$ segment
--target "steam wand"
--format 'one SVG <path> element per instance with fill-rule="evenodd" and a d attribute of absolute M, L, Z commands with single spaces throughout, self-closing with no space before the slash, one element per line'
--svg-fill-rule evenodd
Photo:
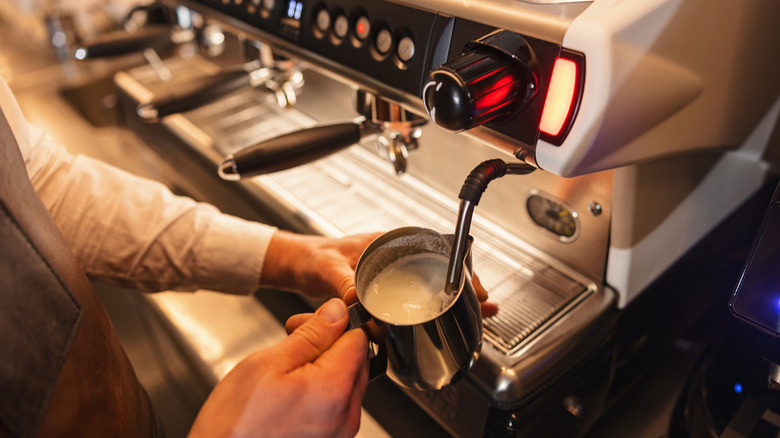
<path fill-rule="evenodd" d="M 525 163 L 513 163 L 509 164 L 500 159 L 494 159 L 482 162 L 474 168 L 466 179 L 459 194 L 460 203 L 452 250 L 450 256 L 444 292 L 449 294 L 459 289 L 465 257 L 467 253 L 469 232 L 474 209 L 488 185 L 491 181 L 509 174 L 520 175 L 528 174 L 534 171 L 535 167 Z"/>

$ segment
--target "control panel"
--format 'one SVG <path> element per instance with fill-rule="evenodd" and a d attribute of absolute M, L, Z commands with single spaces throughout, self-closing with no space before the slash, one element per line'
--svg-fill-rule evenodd
<path fill-rule="evenodd" d="M 555 62 L 562 54 L 582 66 L 585 58 L 562 50 L 558 44 L 522 35 L 473 21 L 385 1 L 335 0 L 180 0 L 184 5 L 217 18 L 307 61 L 333 71 L 370 90 L 386 97 L 428 112 L 434 122 L 449 130 L 460 131 L 480 126 L 522 145 L 534 146 L 539 138 L 554 144 L 561 144 L 576 113 L 576 87 L 582 87 L 582 76 L 577 76 L 569 96 L 568 109 L 560 118 L 559 128 L 553 133 L 541 132 L 540 128 Z"/>

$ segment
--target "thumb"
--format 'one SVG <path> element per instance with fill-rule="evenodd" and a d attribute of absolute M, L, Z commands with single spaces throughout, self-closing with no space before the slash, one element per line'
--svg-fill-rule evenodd
<path fill-rule="evenodd" d="M 336 341 L 344 332 L 348 323 L 347 308 L 342 300 L 333 297 L 319 308 L 312 317 L 298 327 L 283 341 L 278 345 L 280 357 L 285 359 L 286 371 L 290 371 L 303 365 L 314 361 Z"/>

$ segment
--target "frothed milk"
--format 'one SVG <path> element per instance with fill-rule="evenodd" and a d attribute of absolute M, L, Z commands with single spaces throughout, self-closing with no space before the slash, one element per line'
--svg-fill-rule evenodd
<path fill-rule="evenodd" d="M 367 287 L 362 298 L 363 305 L 373 316 L 390 323 L 404 325 L 421 323 L 436 317 L 449 305 L 456 294 L 448 295 L 443 291 L 447 272 L 448 258 L 443 255 L 431 253 L 421 253 L 402 257 L 383 268 Z"/>

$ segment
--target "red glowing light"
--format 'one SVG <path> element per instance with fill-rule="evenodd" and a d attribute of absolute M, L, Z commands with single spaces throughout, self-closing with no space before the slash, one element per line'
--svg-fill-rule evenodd
<path fill-rule="evenodd" d="M 552 136 L 557 136 L 561 131 L 570 113 L 575 96 L 577 76 L 577 65 L 574 61 L 562 58 L 558 58 L 555 62 L 549 88 L 544 107 L 539 127 L 540 131 Z"/>
<path fill-rule="evenodd" d="M 357 33 L 362 35 L 365 32 L 366 28 L 364 23 L 360 22 L 358 23 L 357 24 Z"/>

